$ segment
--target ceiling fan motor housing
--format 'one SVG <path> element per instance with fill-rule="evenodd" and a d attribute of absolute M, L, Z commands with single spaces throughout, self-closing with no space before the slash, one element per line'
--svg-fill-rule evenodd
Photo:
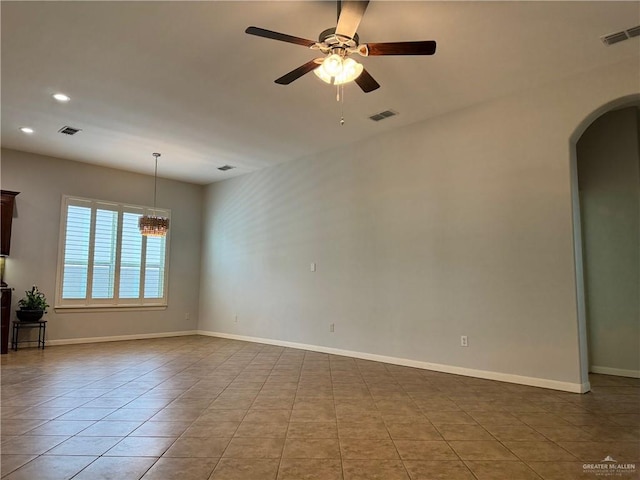
<path fill-rule="evenodd" d="M 340 46 L 351 48 L 356 48 L 359 44 L 359 37 L 357 33 L 355 34 L 353 38 L 347 37 L 343 35 L 335 35 L 336 27 L 332 27 L 321 32 L 319 36 L 319 43 L 323 43 L 329 47 Z"/>

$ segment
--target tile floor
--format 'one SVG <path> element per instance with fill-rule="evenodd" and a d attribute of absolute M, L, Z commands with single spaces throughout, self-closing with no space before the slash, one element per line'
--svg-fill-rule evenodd
<path fill-rule="evenodd" d="M 3 480 L 99 480 L 103 479 L 186 480 L 404 480 L 597 479 L 595 472 L 583 470 L 584 463 L 599 463 L 608 455 L 620 463 L 636 464 L 636 473 L 621 472 L 616 478 L 637 478 L 640 470 L 640 379 L 592 375 L 592 393 L 580 395 L 439 373 L 293 349 L 200 336 L 96 344 L 49 347 L 45 350 L 24 349 L 2 356 L 1 465 Z"/>

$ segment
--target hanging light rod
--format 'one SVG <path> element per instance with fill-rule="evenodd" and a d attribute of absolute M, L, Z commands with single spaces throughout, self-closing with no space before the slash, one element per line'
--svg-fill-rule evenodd
<path fill-rule="evenodd" d="M 139 227 L 140 233 L 144 236 L 151 236 L 162 237 L 166 236 L 169 226 L 169 220 L 168 218 L 156 215 L 157 180 L 158 158 L 162 155 L 159 153 L 154 153 L 152 154 L 155 158 L 154 185 L 154 197 L 152 215 L 143 215 L 139 220 Z"/>

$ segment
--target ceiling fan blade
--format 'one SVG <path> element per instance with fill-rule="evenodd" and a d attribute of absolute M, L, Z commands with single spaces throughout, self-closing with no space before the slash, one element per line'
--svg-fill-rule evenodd
<path fill-rule="evenodd" d="M 253 26 L 249 26 L 245 31 L 245 33 L 261 37 L 285 42 L 310 47 L 317 42 L 310 40 L 292 36 L 285 34 L 260 28 Z"/>
<path fill-rule="evenodd" d="M 366 93 L 373 91 L 379 88 L 380 86 L 374 78 L 370 75 L 366 69 L 363 69 L 362 73 L 355 80 L 359 87 Z"/>
<path fill-rule="evenodd" d="M 290 72 L 275 80 L 275 83 L 283 85 L 287 85 L 291 83 L 306 74 L 319 67 L 319 64 L 316 58 L 306 63 Z"/>
<path fill-rule="evenodd" d="M 368 56 L 395 55 L 433 55 L 436 50 L 436 41 L 417 41 L 415 42 L 403 42 L 381 43 L 370 43 L 366 44 L 368 51 Z"/>
<path fill-rule="evenodd" d="M 336 35 L 344 36 L 350 38 L 354 37 L 363 16 L 367 8 L 369 1 L 352 1 L 348 0 L 341 3 L 340 13 L 337 24 L 336 31 Z"/>

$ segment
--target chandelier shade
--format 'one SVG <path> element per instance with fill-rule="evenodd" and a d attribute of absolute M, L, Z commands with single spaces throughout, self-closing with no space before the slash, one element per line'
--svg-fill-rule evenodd
<path fill-rule="evenodd" d="M 157 172 L 158 158 L 162 155 L 159 153 L 155 153 L 151 154 L 155 157 L 154 188 L 153 215 L 143 215 L 139 220 L 138 225 L 141 235 L 145 236 L 162 237 L 166 236 L 169 228 L 169 218 L 156 215 L 156 205 L 157 183 Z"/>
<path fill-rule="evenodd" d="M 169 228 L 169 219 L 164 217 L 146 215 L 139 218 L 139 229 L 142 235 L 145 236 L 161 237 L 166 236 L 167 232 Z"/>

